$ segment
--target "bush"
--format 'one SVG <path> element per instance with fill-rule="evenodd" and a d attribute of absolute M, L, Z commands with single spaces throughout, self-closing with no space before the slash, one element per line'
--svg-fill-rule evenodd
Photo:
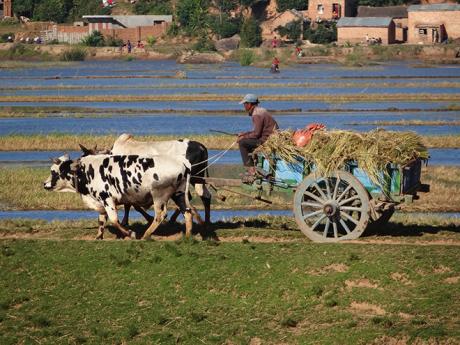
<path fill-rule="evenodd" d="M 8 50 L 0 52 L 1 57 L 11 60 L 22 59 L 27 59 L 31 58 L 40 57 L 41 53 L 37 52 L 31 47 L 27 45 L 19 43 L 15 43 L 15 44 L 11 46 Z"/>
<path fill-rule="evenodd" d="M 241 17 L 233 18 L 230 17 L 226 14 L 222 14 L 222 18 L 219 16 L 215 16 L 211 17 L 210 24 L 212 31 L 216 34 L 221 38 L 226 38 L 231 37 L 239 32 L 242 22 Z"/>
<path fill-rule="evenodd" d="M 109 36 L 105 42 L 106 47 L 107 46 L 114 47 L 121 47 L 123 44 L 123 40 L 118 38 L 112 37 L 114 36 Z"/>
<path fill-rule="evenodd" d="M 61 61 L 84 61 L 87 55 L 87 50 L 81 47 L 73 47 L 63 52 L 60 58 Z"/>
<path fill-rule="evenodd" d="M 83 44 L 88 46 L 95 47 L 100 47 L 105 45 L 105 42 L 104 37 L 101 32 L 97 31 L 93 31 L 89 36 L 85 37 L 82 41 Z"/>
<path fill-rule="evenodd" d="M 304 39 L 308 39 L 310 42 L 318 44 L 325 44 L 333 42 L 337 40 L 337 31 L 335 22 L 330 23 L 327 22 L 323 23 L 319 23 L 317 28 L 313 31 L 310 27 L 304 26 Z"/>
<path fill-rule="evenodd" d="M 192 49 L 200 52 L 211 51 L 216 51 L 216 49 L 213 41 L 208 38 L 208 37 L 203 36 L 198 39 L 198 40 L 192 47 Z"/>
<path fill-rule="evenodd" d="M 285 36 L 289 39 L 293 41 L 297 41 L 300 38 L 301 34 L 301 24 L 300 20 L 296 21 L 293 21 L 288 23 L 283 27 L 284 26 L 279 26 L 275 29 L 279 34 L 281 36 Z"/>
<path fill-rule="evenodd" d="M 167 36 L 173 37 L 178 35 L 180 30 L 179 27 L 176 22 L 172 22 L 170 26 L 168 27 L 167 32 Z"/>
<path fill-rule="evenodd" d="M 152 47 L 156 42 L 158 40 L 153 36 L 148 36 L 146 40 L 148 45 Z"/>
<path fill-rule="evenodd" d="M 279 12 L 283 12 L 290 9 L 302 10 L 306 10 L 308 6 L 308 1 L 302 0 L 277 0 L 277 11 Z"/>
<path fill-rule="evenodd" d="M 54 45 L 59 44 L 59 40 L 58 39 L 54 39 L 46 43 L 49 44 Z"/>
<path fill-rule="evenodd" d="M 253 51 L 248 49 L 243 49 L 239 51 L 239 62 L 241 66 L 248 66 L 252 64 L 253 63 L 255 59 L 255 55 Z"/>
<path fill-rule="evenodd" d="M 240 45 L 243 47 L 257 47 L 261 44 L 262 40 L 261 34 L 261 30 L 258 24 L 255 19 L 251 18 L 245 20 L 242 26 L 240 34 L 241 40 Z"/>
<path fill-rule="evenodd" d="M 10 33 L 12 32 L 8 33 L 2 34 L 0 36 L 0 43 L 3 43 L 8 42 L 8 37 L 11 37 L 14 42 L 14 33 Z"/>

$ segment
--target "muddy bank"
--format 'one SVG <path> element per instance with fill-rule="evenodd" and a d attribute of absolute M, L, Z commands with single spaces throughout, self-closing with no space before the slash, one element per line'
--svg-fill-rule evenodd
<path fill-rule="evenodd" d="M 285 62 L 305 64 L 324 63 L 340 63 L 356 65 L 369 64 L 369 60 L 374 61 L 405 60 L 419 60 L 435 64 L 443 63 L 448 64 L 460 64 L 460 44 L 439 45 L 429 46 L 404 44 L 385 46 L 363 46 L 341 47 L 303 44 L 304 57 L 297 58 L 294 53 L 295 46 L 288 46 L 274 49 L 264 48 L 251 48 L 255 55 L 254 65 L 266 62 L 268 51 L 283 58 Z M 150 48 L 135 49 L 130 53 L 117 47 L 85 47 L 88 53 L 87 59 L 130 59 L 128 58 L 155 60 L 175 59 L 180 63 L 196 63 L 201 64 L 222 62 L 236 58 L 236 50 L 223 53 L 214 52 L 210 53 L 204 53 L 194 52 L 189 49 L 180 50 L 174 49 L 169 45 Z M 51 45 L 38 45 L 30 44 L 26 46 L 37 53 L 37 55 L 44 54 L 51 56 L 59 56 L 71 47 L 63 44 Z M 9 49 L 16 43 L 2 43 L 0 47 L 0 51 Z"/>

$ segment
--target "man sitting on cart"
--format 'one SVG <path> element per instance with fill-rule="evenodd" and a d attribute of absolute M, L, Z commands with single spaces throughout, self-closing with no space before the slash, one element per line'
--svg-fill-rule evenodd
<path fill-rule="evenodd" d="M 278 124 L 265 108 L 260 107 L 258 97 L 253 94 L 247 94 L 239 104 L 243 104 L 245 109 L 250 117 L 252 117 L 253 126 L 253 130 L 251 131 L 239 133 L 237 141 L 238 142 L 243 164 L 246 167 L 247 171 L 243 179 L 248 181 L 254 178 L 256 171 L 253 158 L 251 154 L 257 147 L 264 143 L 273 132 L 279 128 Z"/>

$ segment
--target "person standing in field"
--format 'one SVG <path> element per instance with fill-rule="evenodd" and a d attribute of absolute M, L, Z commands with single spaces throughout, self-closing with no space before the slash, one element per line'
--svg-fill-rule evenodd
<path fill-rule="evenodd" d="M 131 53 L 132 46 L 130 40 L 128 40 L 127 43 L 127 49 L 128 53 Z"/>
<path fill-rule="evenodd" d="M 247 171 L 245 176 L 250 178 L 255 176 L 256 171 L 253 158 L 250 154 L 259 146 L 264 143 L 273 132 L 279 128 L 278 124 L 266 109 L 259 106 L 259 101 L 257 96 L 253 94 L 247 94 L 240 103 L 244 105 L 244 107 L 248 114 L 252 118 L 253 130 L 251 131 L 239 133 L 237 141 L 238 142 L 243 164 L 246 167 Z"/>

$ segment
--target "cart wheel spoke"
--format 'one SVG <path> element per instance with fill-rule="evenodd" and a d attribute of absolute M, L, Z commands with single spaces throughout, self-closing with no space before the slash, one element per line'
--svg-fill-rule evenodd
<path fill-rule="evenodd" d="M 323 214 L 312 226 L 313 231 L 319 224 L 320 224 L 322 220 L 325 220 L 323 219 L 327 217 L 327 216 Z"/>
<path fill-rule="evenodd" d="M 324 193 L 322 189 L 317 183 L 314 183 L 313 186 L 317 189 L 321 196 L 324 200 L 327 200 L 328 198 Z"/>
<path fill-rule="evenodd" d="M 322 208 L 323 206 L 323 204 L 321 204 L 310 202 L 302 202 L 301 205 L 304 206 L 308 206 L 316 208 Z"/>
<path fill-rule="evenodd" d="M 340 209 L 343 210 L 348 211 L 352 211 L 363 212 L 363 209 L 361 207 L 345 206 L 341 206 Z"/>
<path fill-rule="evenodd" d="M 327 198 L 328 199 L 330 200 L 332 197 L 330 188 L 329 183 L 329 179 L 325 179 L 326 188 Z"/>
<path fill-rule="evenodd" d="M 341 216 L 346 218 L 350 221 L 354 223 L 356 226 L 358 223 L 358 221 L 354 218 L 345 212 L 341 212 L 343 211 L 340 212 Z"/>
<path fill-rule="evenodd" d="M 359 196 L 357 195 L 354 196 L 349 198 L 341 201 L 339 204 L 341 206 L 346 204 L 350 202 L 355 200 L 359 200 Z"/>
<path fill-rule="evenodd" d="M 336 200 L 338 191 L 338 187 L 339 187 L 341 181 L 339 177 L 337 175 L 336 182 L 334 188 L 334 190 L 332 198 L 334 200 Z"/>
<path fill-rule="evenodd" d="M 338 202 L 339 203 L 342 198 L 347 195 L 348 191 L 352 188 L 351 185 L 348 185 L 347 187 L 342 193 L 336 200 L 336 202 Z"/>
<path fill-rule="evenodd" d="M 325 228 L 323 232 L 323 237 L 325 237 L 326 238 L 328 234 L 328 232 L 330 225 L 330 220 L 331 219 L 327 218 Z"/>
<path fill-rule="evenodd" d="M 317 201 L 322 204 L 324 203 L 324 200 L 323 200 L 317 196 L 312 193 L 311 193 L 307 191 L 305 191 L 304 194 L 305 195 Z"/>
<path fill-rule="evenodd" d="M 314 211 L 316 212 L 309 213 L 303 216 L 303 219 L 306 220 L 308 218 L 310 218 L 318 215 L 323 213 L 323 210 L 318 210 L 320 211 Z"/>
<path fill-rule="evenodd" d="M 344 229 L 347 233 L 348 235 L 350 232 L 350 230 L 346 224 L 343 219 L 340 219 L 340 223 Z"/>
<path fill-rule="evenodd" d="M 338 232 L 337 223 L 335 222 L 333 222 L 333 226 L 334 238 L 338 238 Z"/>

